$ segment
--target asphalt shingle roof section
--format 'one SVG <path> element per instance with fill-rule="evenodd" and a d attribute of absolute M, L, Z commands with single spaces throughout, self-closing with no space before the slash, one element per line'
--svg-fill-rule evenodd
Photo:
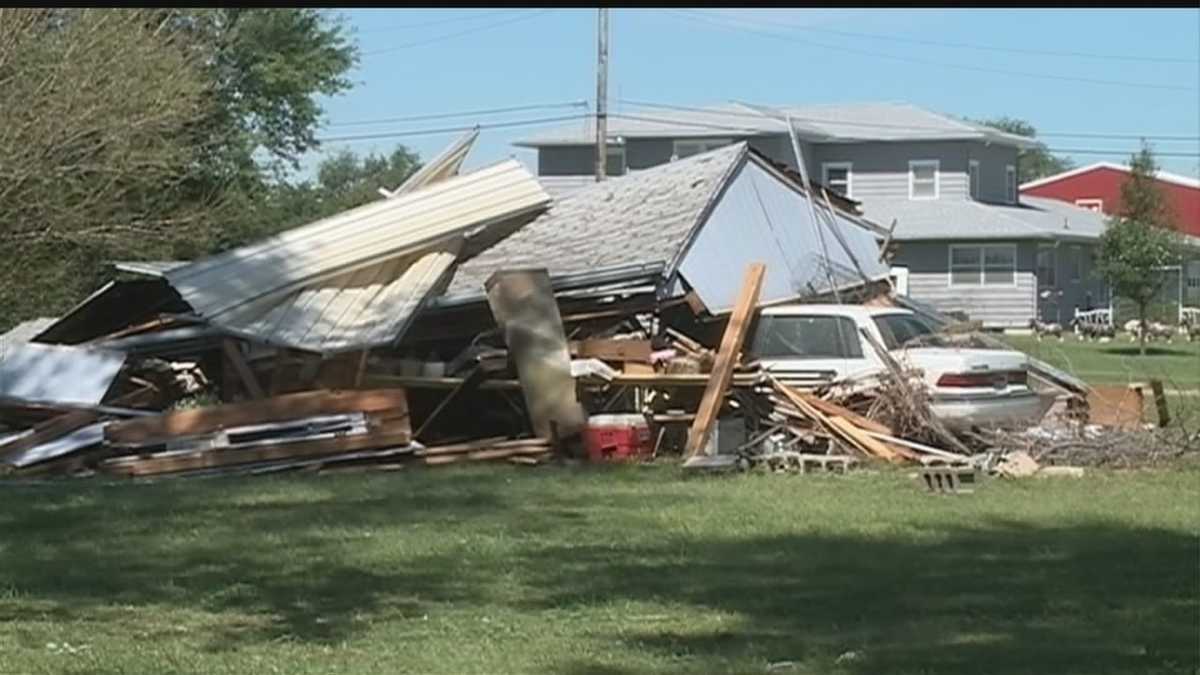
<path fill-rule="evenodd" d="M 965 199 L 911 200 L 900 198 L 875 199 L 863 198 L 862 207 L 866 217 L 881 222 L 897 221 L 894 238 L 898 240 L 949 240 L 1045 239 L 1068 238 L 1095 240 L 1105 231 L 1105 217 L 1101 214 L 1056 200 L 1022 196 L 1020 205 L 986 203 Z"/>
<path fill-rule="evenodd" d="M 739 143 L 640 172 L 608 180 L 576 192 L 554 203 L 548 211 L 489 249 L 459 265 L 445 293 L 446 297 L 482 295 L 485 280 L 496 270 L 545 266 L 552 277 L 630 265 L 671 261 L 720 188 L 746 157 L 748 145 Z"/>
<path fill-rule="evenodd" d="M 1028 146 L 1036 145 L 1036 141 L 906 103 L 878 102 L 864 103 L 766 106 L 737 104 L 710 106 L 696 110 L 641 108 L 611 115 L 608 124 L 609 138 L 704 137 L 754 136 L 787 132 L 780 115 L 789 114 L 802 140 L 817 142 L 942 140 L 979 139 L 1007 145 Z M 590 119 L 517 141 L 514 145 L 530 147 L 553 145 L 595 143 L 594 128 Z"/>

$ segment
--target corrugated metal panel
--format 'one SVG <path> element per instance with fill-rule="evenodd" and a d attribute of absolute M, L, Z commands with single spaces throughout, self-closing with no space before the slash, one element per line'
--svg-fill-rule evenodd
<path fill-rule="evenodd" d="M 283 294 L 402 255 L 471 229 L 542 209 L 549 203 L 550 197 L 518 161 L 510 160 L 466 175 L 447 180 L 396 198 L 382 200 L 277 235 L 259 243 L 237 249 L 167 272 L 166 278 L 200 315 L 213 318 L 264 296 Z"/>
<path fill-rule="evenodd" d="M 421 306 L 427 295 L 446 278 L 457 256 L 460 240 L 434 250 L 393 259 L 339 276 L 315 286 L 303 288 L 279 301 L 252 303 L 213 322 L 234 333 L 249 336 L 263 342 L 323 353 L 360 349 L 389 343 L 397 338 Z"/>
<path fill-rule="evenodd" d="M 7 347 L 28 343 L 58 321 L 57 318 L 42 317 L 21 323 L 0 336 L 0 359 Z"/>
<path fill-rule="evenodd" d="M 394 198 L 457 175 L 462 163 L 471 150 L 479 134 L 479 129 L 475 129 L 451 145 L 407 179 L 398 188 L 386 196 L 390 198 Z"/>
<path fill-rule="evenodd" d="M 125 360 L 125 355 L 115 352 L 57 345 L 46 345 L 31 343 L 8 348 L 0 357 L 0 398 L 14 399 L 23 401 L 83 405 L 99 405 Z"/>
<path fill-rule="evenodd" d="M 189 261 L 119 261 L 112 264 L 118 270 L 141 275 L 161 278 L 169 271 L 189 264 Z"/>
<path fill-rule="evenodd" d="M 768 271 L 761 294 L 761 303 L 778 302 L 828 291 L 830 274 L 838 288 L 863 282 L 851 257 L 826 224 L 820 234 L 814 227 L 806 196 L 753 155 L 728 186 L 679 264 L 679 271 L 712 312 L 724 312 L 732 308 L 740 289 L 741 276 L 734 272 L 753 262 L 765 262 Z M 879 262 L 878 242 L 872 232 L 840 217 L 838 231 L 865 274 L 872 279 L 885 278 L 889 272 L 888 267 Z"/>

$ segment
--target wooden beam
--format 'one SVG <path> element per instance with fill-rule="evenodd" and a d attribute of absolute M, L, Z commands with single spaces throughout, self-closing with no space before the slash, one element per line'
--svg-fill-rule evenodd
<path fill-rule="evenodd" d="M 225 338 L 222 342 L 223 351 L 245 387 L 251 398 L 256 399 L 262 399 L 266 397 L 265 393 L 240 351 L 235 340 Z"/>
<path fill-rule="evenodd" d="M 353 387 L 356 389 L 361 387 L 366 371 L 370 348 L 362 350 L 353 383 Z"/>
<path fill-rule="evenodd" d="M 733 375 L 737 354 L 741 351 L 761 290 L 766 269 L 763 263 L 753 263 L 747 269 L 741 290 L 725 330 L 716 358 L 708 385 L 705 389 L 696 417 L 690 429 L 684 457 L 692 457 L 702 452 L 710 435 Z"/>
<path fill-rule="evenodd" d="M 845 418 L 860 428 L 882 434 L 891 436 L 893 432 L 889 427 L 862 416 L 844 407 L 803 392 L 796 393 L 813 407 L 828 415 L 833 415 Z"/>
<path fill-rule="evenodd" d="M 322 391 L 294 393 L 254 402 L 227 404 L 170 413 L 124 422 L 110 424 L 106 429 L 106 441 L 116 445 L 143 445 L 175 437 L 213 433 L 225 428 L 298 419 L 323 414 L 369 413 L 387 411 L 407 415 L 407 399 L 403 389 L 381 389 L 358 391 Z"/>
<path fill-rule="evenodd" d="M 613 361 L 634 361 L 648 364 L 652 353 L 651 340 L 587 339 L 579 341 L 569 341 L 568 346 L 570 353 L 579 358 L 594 358 Z"/>
<path fill-rule="evenodd" d="M 313 440 L 303 440 L 246 448 L 233 447 L 185 454 L 174 453 L 135 459 L 115 458 L 101 462 L 101 468 L 112 473 L 134 476 L 142 476 L 212 468 L 226 467 L 270 461 L 338 454 L 354 451 L 406 445 L 410 442 L 410 434 L 405 430 L 390 432 L 370 433 Z"/>
<path fill-rule="evenodd" d="M 97 414 L 89 411 L 73 411 L 62 414 L 32 427 L 32 432 L 0 445 L 0 464 L 8 458 L 76 431 L 95 422 L 98 418 Z"/>

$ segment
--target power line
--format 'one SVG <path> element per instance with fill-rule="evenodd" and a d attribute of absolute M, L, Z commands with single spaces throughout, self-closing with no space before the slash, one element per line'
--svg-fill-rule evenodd
<path fill-rule="evenodd" d="M 850 37 L 857 37 L 913 44 L 986 51 L 1049 56 L 1060 56 L 1095 59 L 1139 62 L 1200 64 L 1200 59 L 1157 56 L 1143 56 L 1035 49 L 1007 47 L 931 40 L 879 34 L 847 31 L 781 22 L 771 26 L 782 25 L 794 30 L 832 34 Z M 709 13 L 692 10 L 683 10 L 697 15 L 714 16 Z M 737 19 L 746 23 L 756 23 L 745 19 Z M 756 25 L 768 25 L 760 23 Z"/>
<path fill-rule="evenodd" d="M 573 107 L 574 108 L 586 108 L 588 104 L 586 100 L 579 101 L 541 104 L 536 104 L 446 113 L 442 113 L 400 117 L 382 118 L 370 120 L 361 120 L 327 124 L 327 128 L 333 127 L 366 126 L 378 124 L 429 120 L 489 115 L 536 110 Z"/>
<path fill-rule="evenodd" d="M 769 38 L 862 55 L 904 62 L 954 69 L 1012 76 L 1125 87 L 1164 90 L 1194 92 L 1197 88 L 1171 85 L 1107 80 L 1040 73 L 1033 73 L 959 64 L 952 64 L 941 61 L 908 57 L 812 41 L 789 35 L 783 35 L 729 23 L 727 20 L 717 20 L 707 16 L 696 16 L 668 10 L 668 14 L 692 21 L 698 21 L 732 30 L 745 32 Z"/>
<path fill-rule="evenodd" d="M 541 10 L 536 12 L 525 14 L 504 20 L 470 28 L 464 30 L 427 39 L 363 53 L 364 56 L 373 56 L 397 51 L 413 47 L 429 45 L 462 36 L 522 21 L 529 20 L 548 13 L 553 10 Z"/>
<path fill-rule="evenodd" d="M 1138 153 L 1140 149 L 1126 150 L 1077 149 L 1063 148 L 1046 148 L 1048 151 L 1053 152 L 1069 154 L 1083 154 L 1098 155 L 1121 156 L 1130 156 Z M 1157 151 L 1152 153 L 1156 157 L 1200 157 L 1200 152 Z"/>
<path fill-rule="evenodd" d="M 439 25 L 464 21 L 478 20 L 486 17 L 507 14 L 512 14 L 515 10 L 498 10 L 487 12 L 472 12 L 468 15 L 462 15 L 435 20 L 405 24 L 399 24 L 366 29 L 358 32 L 363 34 L 372 33 L 386 32 Z"/>
<path fill-rule="evenodd" d="M 430 135 L 469 131 L 475 129 L 491 129 L 537 125 L 585 119 L 590 119 L 589 115 L 580 114 L 575 115 L 522 120 L 465 126 L 404 131 L 384 132 L 346 136 L 334 136 L 318 138 L 317 141 L 324 143 L 358 141 Z"/>
<path fill-rule="evenodd" d="M 1139 134 L 1133 133 L 1112 134 L 1061 132 L 1044 132 L 1038 131 L 1037 137 L 1067 137 L 1121 140 L 1157 140 L 1187 142 L 1200 142 L 1200 136 Z M 642 107 L 708 113 L 718 116 L 749 117 L 759 119 L 779 119 L 763 113 L 755 112 L 740 112 L 699 107 L 623 99 L 621 103 Z M 944 131 L 944 127 L 892 124 L 880 122 L 862 122 L 831 118 L 811 117 L 792 115 L 793 120 L 857 127 L 892 129 Z M 980 123 L 976 126 L 989 126 Z"/>

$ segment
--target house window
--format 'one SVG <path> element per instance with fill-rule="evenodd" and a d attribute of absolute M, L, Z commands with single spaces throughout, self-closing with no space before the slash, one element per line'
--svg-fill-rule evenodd
<path fill-rule="evenodd" d="M 1017 175 L 1016 168 L 1012 165 L 1006 165 L 1006 200 L 1010 203 L 1017 204 Z"/>
<path fill-rule="evenodd" d="M 1087 198 L 1089 199 L 1076 199 L 1074 203 L 1077 206 L 1096 212 L 1103 212 L 1103 199 Z"/>
<path fill-rule="evenodd" d="M 1011 244 L 997 245 L 950 245 L 950 265 L 949 286 L 1011 286 L 1015 284 L 1016 264 L 1016 246 Z"/>
<path fill-rule="evenodd" d="M 1039 245 L 1037 249 L 1036 258 L 1036 271 L 1038 286 L 1040 288 L 1052 288 L 1056 286 L 1056 251 L 1054 245 Z"/>
<path fill-rule="evenodd" d="M 626 159 L 625 146 L 608 144 L 606 147 L 606 175 L 611 176 L 617 176 L 624 175 L 626 171 Z"/>
<path fill-rule="evenodd" d="M 831 190 L 847 197 L 852 197 L 852 164 L 848 162 L 831 162 L 822 164 L 822 183 Z"/>
<path fill-rule="evenodd" d="M 939 195 L 939 184 L 940 162 L 936 160 L 917 160 L 909 162 L 909 199 L 937 199 Z"/>
<path fill-rule="evenodd" d="M 1083 257 L 1083 248 L 1079 245 L 1073 245 L 1071 248 L 1071 277 L 1070 282 L 1077 283 L 1082 279 Z"/>
<path fill-rule="evenodd" d="M 730 144 L 731 140 L 722 138 L 717 138 L 713 139 L 697 139 L 675 140 L 673 144 L 673 159 L 682 159 L 694 155 L 710 151 L 721 147 Z"/>
<path fill-rule="evenodd" d="M 1186 284 L 1188 289 L 1200 292 L 1200 261 L 1194 261 L 1192 262 L 1188 262 L 1186 267 L 1187 271 L 1187 280 Z"/>
<path fill-rule="evenodd" d="M 969 160 L 969 191 L 971 198 L 975 199 L 979 198 L 980 167 L 978 160 Z"/>

